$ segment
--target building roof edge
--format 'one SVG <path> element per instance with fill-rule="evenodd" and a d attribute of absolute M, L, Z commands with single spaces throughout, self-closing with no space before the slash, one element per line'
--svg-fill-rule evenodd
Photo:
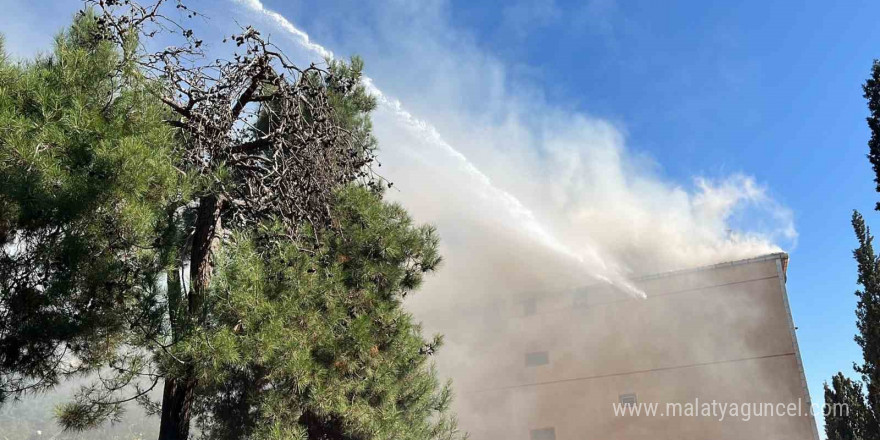
<path fill-rule="evenodd" d="M 783 274 L 787 276 L 787 270 L 789 255 L 785 252 L 776 252 L 755 257 L 731 261 L 696 267 L 640 276 L 631 278 L 632 281 L 643 281 L 674 276 L 726 267 L 735 266 L 759 262 L 777 260 L 782 260 Z"/>

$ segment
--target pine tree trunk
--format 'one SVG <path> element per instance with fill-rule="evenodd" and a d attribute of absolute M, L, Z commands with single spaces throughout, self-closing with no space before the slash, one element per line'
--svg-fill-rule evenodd
<path fill-rule="evenodd" d="M 172 378 L 166 379 L 164 386 L 160 427 L 158 440 L 184 440 L 188 439 L 191 413 L 191 408 L 195 386 L 195 380 L 189 370 L 186 378 Z"/>
<path fill-rule="evenodd" d="M 187 316 L 177 318 L 185 320 L 182 326 L 188 329 L 201 325 L 205 318 L 204 302 L 213 271 L 213 254 L 219 243 L 219 233 L 221 229 L 220 213 L 222 202 L 215 196 L 201 197 L 194 231 L 190 261 L 190 273 L 191 287 L 188 292 Z M 183 377 L 173 378 L 166 378 L 163 394 L 159 440 L 188 440 L 194 391 L 197 383 L 192 367 L 188 367 Z"/>

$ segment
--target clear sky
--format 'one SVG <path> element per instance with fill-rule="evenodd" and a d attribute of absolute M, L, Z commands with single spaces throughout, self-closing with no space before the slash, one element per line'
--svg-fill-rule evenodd
<path fill-rule="evenodd" d="M 662 181 L 691 189 L 695 175 L 713 178 L 739 173 L 751 176 L 775 202 L 791 211 L 798 236 L 779 243 L 790 255 L 788 290 L 813 401 L 822 401 L 822 382 L 840 370 L 852 375 L 851 363 L 860 359 L 860 351 L 853 341 L 856 273 L 850 250 L 856 245 L 849 222 L 852 209 L 859 209 L 880 231 L 880 216 L 872 208 L 880 196 L 874 190 L 867 153 L 866 107 L 860 91 L 874 57 L 880 57 L 880 3 L 873 1 L 734 2 L 623 0 L 566 1 L 562 0 L 420 1 L 391 0 L 366 6 L 349 0 L 293 1 L 265 0 L 265 6 L 281 13 L 323 45 L 339 54 L 363 54 L 374 81 L 423 115 L 435 115 L 441 134 L 450 122 L 442 107 L 454 101 L 479 109 L 483 102 L 470 102 L 471 96 L 451 94 L 444 102 L 420 100 L 419 78 L 436 64 L 451 72 L 458 58 L 444 55 L 466 51 L 470 59 L 487 58 L 495 68 L 474 75 L 503 75 L 506 86 L 526 90 L 516 96 L 537 96 L 557 109 L 607 121 L 620 132 L 631 155 L 649 157 Z M 74 0 L 37 1 L 1 0 L 0 31 L 7 35 L 8 50 L 21 55 L 48 46 L 50 34 L 66 23 L 80 4 Z M 238 12 L 231 2 L 219 0 L 207 7 L 207 14 L 217 18 Z M 752 226 L 747 216 L 729 220 L 732 226 Z M 470 78 L 458 79 L 454 90 L 467 90 Z M 433 81 L 424 88 L 444 87 L 444 83 Z M 423 23 L 410 17 L 431 16 Z M 381 47 L 392 43 L 395 53 Z"/>

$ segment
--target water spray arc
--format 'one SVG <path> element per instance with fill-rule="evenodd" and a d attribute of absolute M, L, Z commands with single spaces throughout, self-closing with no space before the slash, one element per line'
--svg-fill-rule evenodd
<path fill-rule="evenodd" d="M 632 284 L 617 270 L 609 268 L 594 249 L 586 249 L 591 261 L 587 261 L 584 254 L 573 251 L 554 236 L 542 225 L 533 212 L 512 194 L 494 185 L 491 179 L 474 165 L 466 156 L 444 140 L 435 127 L 429 123 L 416 117 L 404 108 L 400 101 L 387 95 L 376 86 L 370 78 L 364 77 L 364 84 L 367 89 L 377 100 L 380 106 L 395 115 L 397 119 L 409 129 L 419 133 L 421 139 L 438 148 L 454 159 L 465 173 L 479 184 L 482 191 L 480 196 L 499 202 L 523 232 L 550 249 L 575 260 L 592 276 L 616 287 L 635 297 L 644 298 L 645 293 Z M 291 22 L 279 13 L 266 8 L 260 0 L 233 0 L 254 12 L 265 16 L 281 29 L 290 34 L 300 46 L 326 59 L 335 59 L 333 52 L 312 41 L 308 34 L 294 26 Z"/>

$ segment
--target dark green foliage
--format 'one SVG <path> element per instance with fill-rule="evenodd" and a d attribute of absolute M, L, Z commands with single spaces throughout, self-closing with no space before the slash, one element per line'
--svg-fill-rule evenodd
<path fill-rule="evenodd" d="M 855 293 L 858 298 L 856 313 L 859 332 L 854 338 L 863 350 L 863 363 L 854 367 L 861 374 L 867 392 L 863 392 L 862 384 L 844 377 L 841 373 L 833 377 L 831 388 L 825 383 L 826 431 L 829 439 L 880 440 L 880 427 L 877 422 L 878 398 L 878 388 L 880 381 L 880 310 L 880 263 L 873 249 L 873 238 L 860 213 L 853 211 L 852 223 L 859 245 L 853 252 L 858 268 L 858 282 L 862 288 Z M 845 411 L 841 410 L 841 406 L 845 406 Z"/>
<path fill-rule="evenodd" d="M 343 232 L 327 236 L 317 250 L 306 249 L 307 244 L 273 240 L 279 230 L 271 226 L 237 237 L 219 258 L 209 328 L 203 329 L 202 343 L 191 347 L 191 355 L 198 360 L 201 387 L 198 411 L 206 416 L 200 421 L 210 438 L 309 438 L 404 439 L 454 438 L 454 423 L 445 413 L 450 397 L 449 387 L 439 385 L 429 363 L 428 347 L 438 346 L 441 340 L 424 341 L 420 327 L 401 306 L 402 297 L 418 287 L 424 274 L 433 270 L 440 261 L 434 229 L 415 226 L 401 206 L 383 203 L 379 194 L 354 185 L 339 192 L 334 214 Z"/>
<path fill-rule="evenodd" d="M 0 401 L 51 388 L 69 375 L 101 371 L 101 379 L 83 387 L 73 400 L 58 407 L 58 421 L 69 430 L 85 430 L 119 418 L 128 404 L 138 403 L 154 414 L 161 410 L 150 391 L 173 383 L 182 395 L 194 391 L 194 398 L 166 398 L 196 417 L 208 438 L 448 439 L 460 437 L 448 409 L 451 388 L 439 382 L 429 359 L 442 338 L 424 339 L 419 324 L 403 309 L 402 302 L 440 262 L 434 229 L 413 224 L 403 207 L 383 202 L 380 182 L 349 171 L 330 188 L 329 224 L 304 223 L 293 232 L 284 214 L 253 216 L 250 222 L 233 222 L 239 208 L 219 189 L 236 177 L 225 164 L 210 172 L 194 169 L 186 159 L 191 138 L 182 129 L 184 119 L 159 99 L 166 84 L 145 77 L 136 64 L 138 46 L 126 39 L 122 48 L 104 39 L 93 14 L 85 13 L 58 39 L 53 53 L 29 63 L 12 63 L 0 54 L 0 306 Z M 331 62 L 321 82 L 332 118 L 368 165 L 376 148 L 368 114 L 377 104 L 360 83 L 363 63 L 355 57 L 350 64 Z M 197 244 L 203 209 L 211 199 L 217 203 L 206 239 Z M 177 418 L 171 436 L 188 436 L 189 413 Z M 202 279 L 190 273 L 196 247 L 208 249 L 201 257 Z M 271 154 L 267 144 L 252 154 Z M 271 108 L 272 100 L 258 103 Z M 259 124 L 273 123 L 267 116 Z"/>
<path fill-rule="evenodd" d="M 846 378 L 840 373 L 833 378 L 831 390 L 826 383 L 825 390 L 826 404 L 850 404 L 850 415 L 826 414 L 826 430 L 829 439 L 880 439 L 880 429 L 877 422 L 880 411 L 880 262 L 873 248 L 873 238 L 861 214 L 854 210 L 851 222 L 860 246 L 853 251 L 858 269 L 858 284 L 862 287 L 855 293 L 858 299 L 856 311 L 858 333 L 854 338 L 863 351 L 863 363 L 855 365 L 855 370 L 861 374 L 865 387 L 864 394 L 861 384 Z M 871 75 L 863 86 L 864 97 L 867 101 L 869 114 L 867 121 L 871 134 L 868 144 L 869 151 L 867 156 L 875 173 L 876 190 L 880 193 L 880 60 L 874 60 Z M 880 211 L 880 202 L 875 208 Z"/>
<path fill-rule="evenodd" d="M 159 232 L 166 228 L 168 207 L 181 196 L 180 175 L 173 166 L 174 134 L 162 121 L 168 113 L 138 80 L 119 71 L 120 61 L 113 46 L 94 38 L 94 18 L 85 15 L 56 40 L 54 53 L 23 65 L 5 61 L 0 67 L 0 236 L 3 246 L 0 267 L 0 402 L 25 390 L 52 387 L 63 373 L 101 367 L 117 345 L 125 341 L 126 318 L 150 299 L 165 253 Z M 75 355 L 81 362 L 71 366 L 66 360 Z"/>
<path fill-rule="evenodd" d="M 330 102 L 335 110 L 335 115 L 339 124 L 344 128 L 352 132 L 352 140 L 359 145 L 359 149 L 369 154 L 373 154 L 377 147 L 376 141 L 372 134 L 372 123 L 369 114 L 376 108 L 376 101 L 361 83 L 364 65 L 363 59 L 354 56 L 348 64 L 338 61 L 328 60 L 331 75 L 329 80 Z M 341 90 L 348 90 L 348 93 L 340 93 Z"/>
<path fill-rule="evenodd" d="M 868 157 L 873 167 L 875 174 L 875 182 L 877 191 L 880 192 L 880 60 L 874 60 L 870 76 L 863 85 L 864 97 L 867 101 L 870 114 L 867 118 L 868 125 L 871 132 L 871 136 L 868 143 L 869 149 Z M 876 209 L 880 210 L 880 203 L 878 203 Z"/>
<path fill-rule="evenodd" d="M 865 440 L 878 438 L 878 427 L 872 411 L 867 405 L 861 384 L 845 377 L 841 372 L 833 377 L 831 387 L 826 382 L 824 386 L 825 394 L 825 431 L 828 440 Z"/>
<path fill-rule="evenodd" d="M 862 217 L 858 212 L 854 212 L 852 222 L 860 246 L 854 250 L 854 256 L 858 264 L 858 283 L 863 287 L 855 293 L 858 298 L 856 313 L 859 332 L 855 338 L 863 352 L 863 364 L 856 367 L 857 371 L 863 375 L 866 385 L 869 405 L 876 415 L 880 409 L 880 269 L 878 259 L 873 249 L 873 238 Z"/>

